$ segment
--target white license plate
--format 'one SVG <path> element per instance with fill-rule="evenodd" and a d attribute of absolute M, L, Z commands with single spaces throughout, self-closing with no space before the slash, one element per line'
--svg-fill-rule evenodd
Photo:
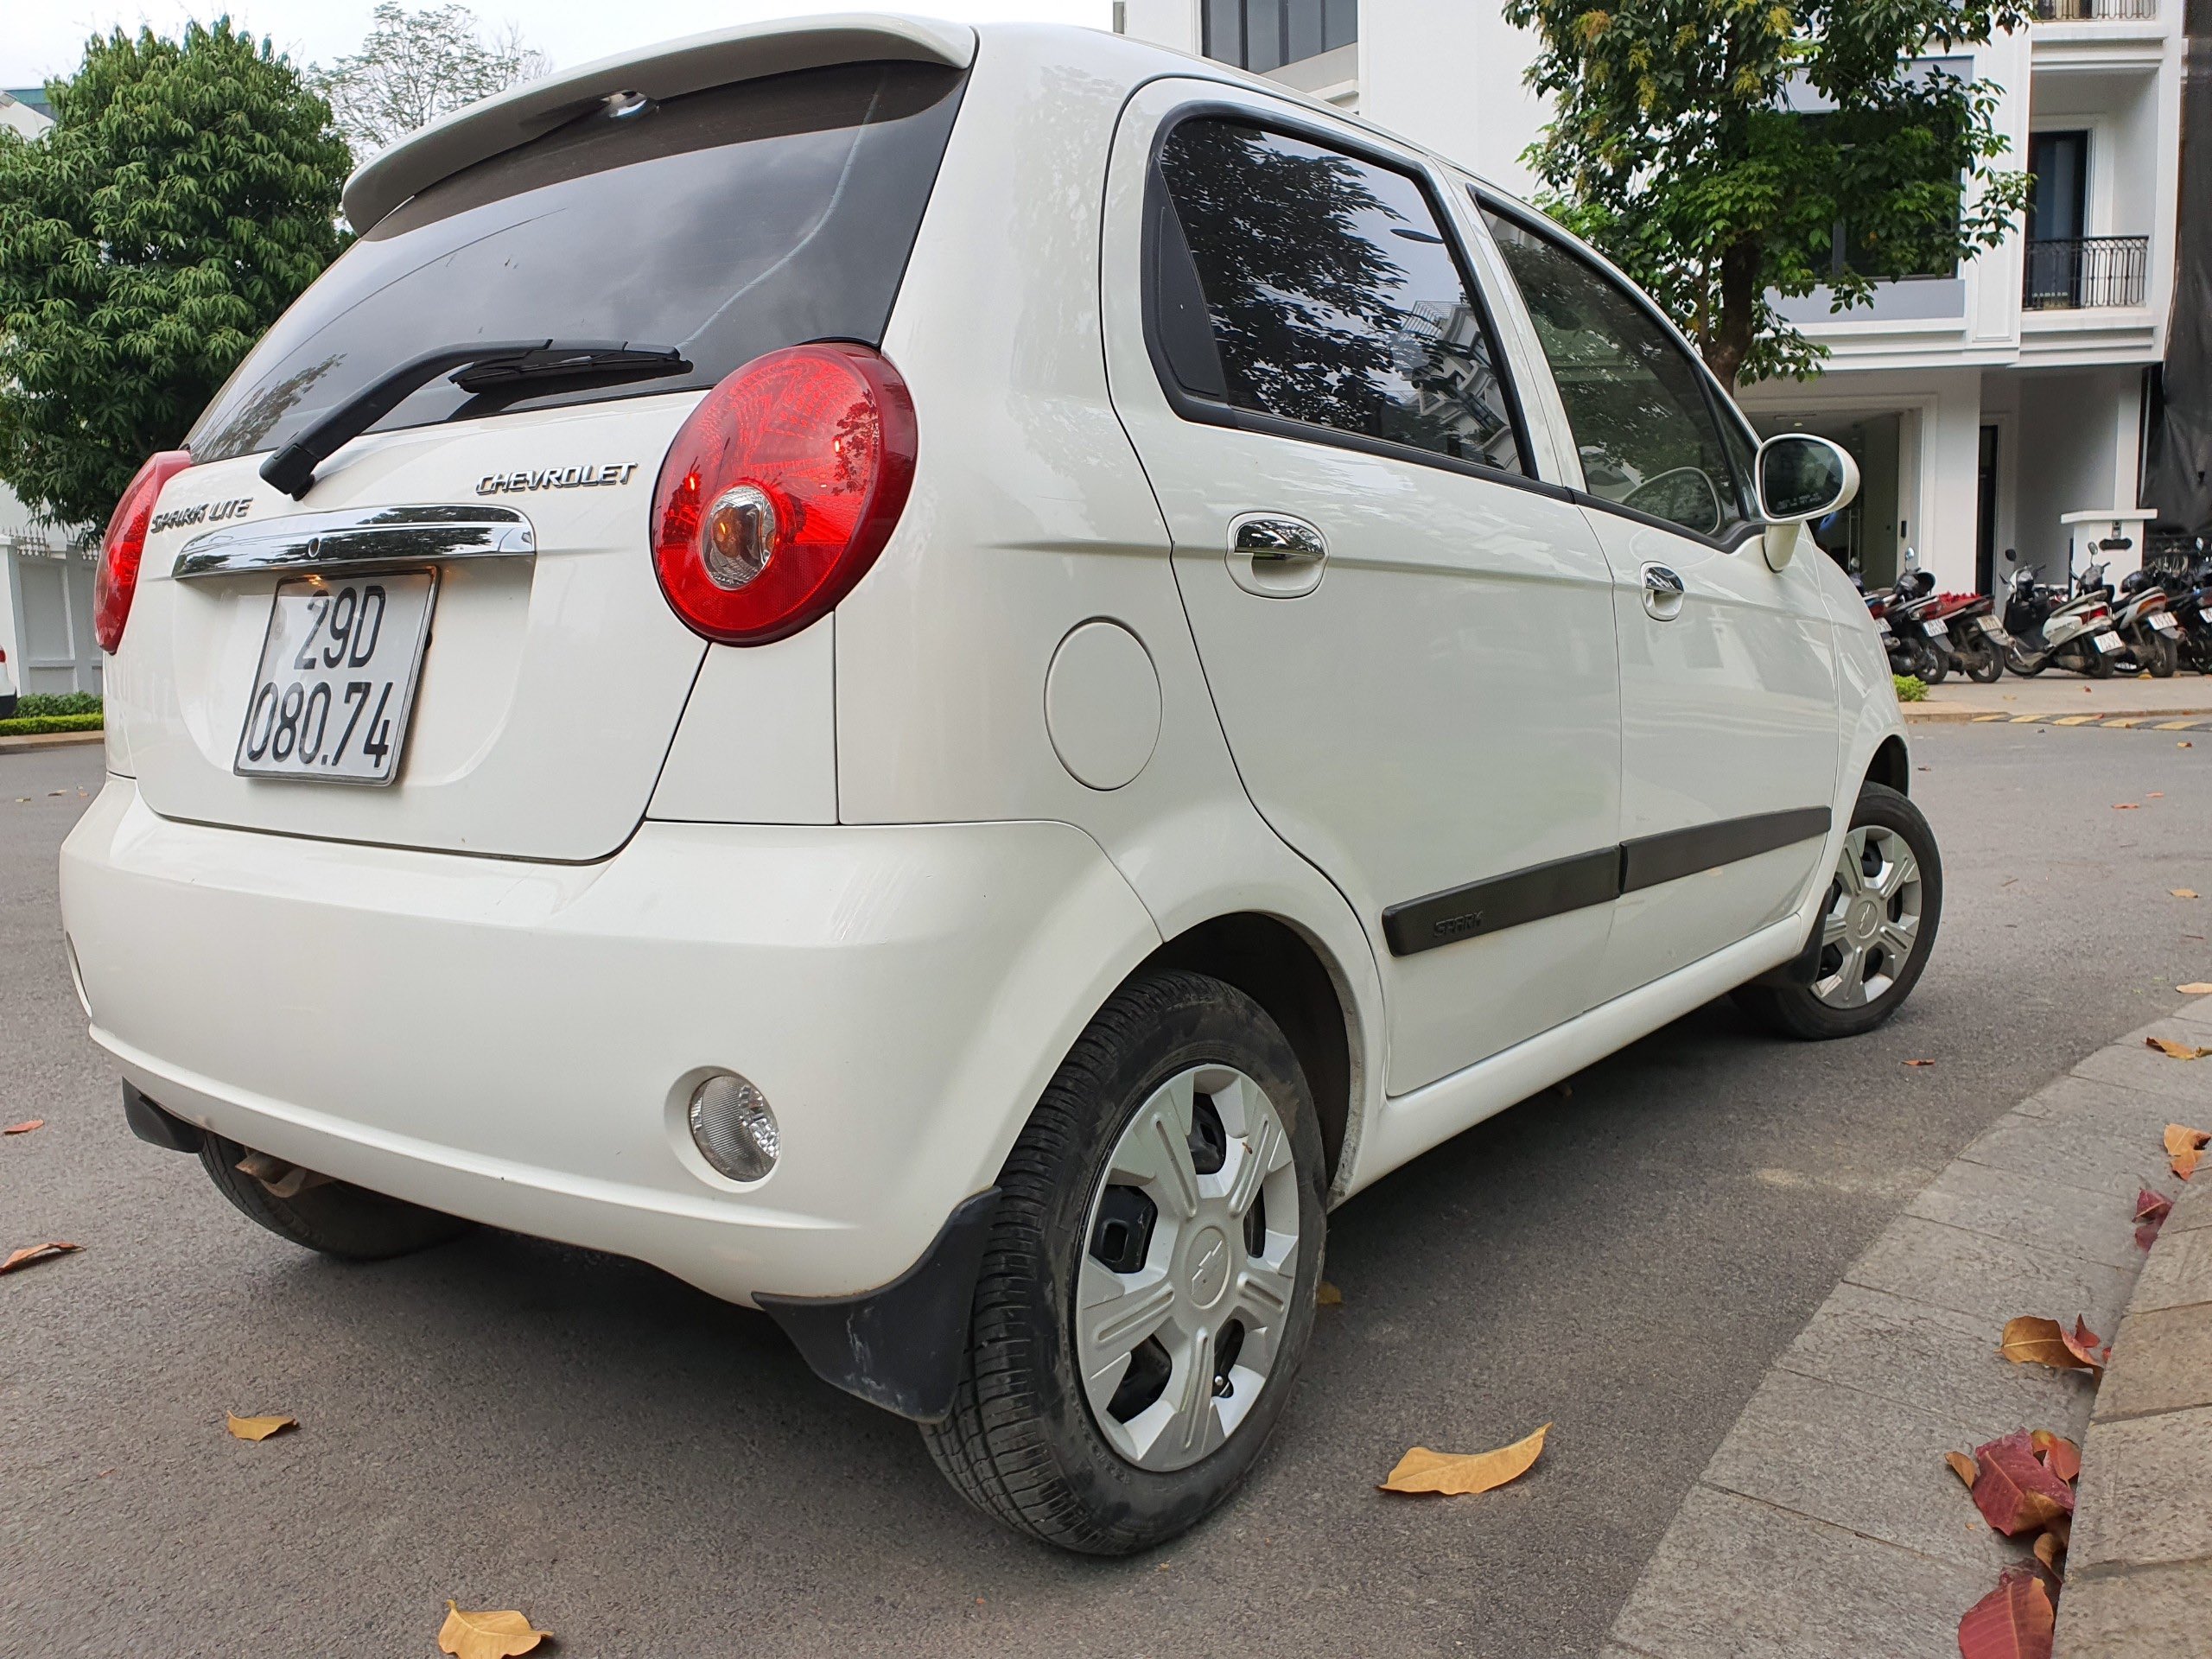
<path fill-rule="evenodd" d="M 1948 632 L 1947 626 L 1940 622 L 1927 622 L 1920 625 L 1922 631 L 1927 637 L 1939 639 L 1947 637 Z"/>
<path fill-rule="evenodd" d="M 2109 632 L 2104 632 L 2092 636 L 2094 649 L 2107 654 L 2117 653 L 2123 648 L 2122 642 L 2116 635 Z"/>
<path fill-rule="evenodd" d="M 2178 622 L 2169 612 L 2155 613 L 2148 619 L 2152 626 L 2163 632 L 2174 633 L 2179 631 Z"/>
<path fill-rule="evenodd" d="M 376 785 L 389 785 L 396 775 L 420 671 L 436 585 L 436 572 L 425 570 L 339 579 L 294 578 L 279 583 L 234 762 L 237 774 Z"/>
<path fill-rule="evenodd" d="M 1988 635 L 2000 639 L 2004 637 L 2000 624 L 1993 615 L 1984 615 L 1976 619 L 1977 625 L 1983 632 Z"/>
<path fill-rule="evenodd" d="M 1890 623 L 1884 620 L 1877 619 L 1877 626 L 1880 637 L 1885 640 L 1893 639 L 1894 635 Z"/>

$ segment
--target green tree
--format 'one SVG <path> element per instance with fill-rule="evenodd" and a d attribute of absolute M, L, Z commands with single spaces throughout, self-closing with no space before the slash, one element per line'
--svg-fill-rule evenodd
<path fill-rule="evenodd" d="M 410 13 L 394 0 L 380 0 L 361 50 L 311 72 L 314 86 L 330 101 L 340 129 L 364 158 L 443 115 L 551 70 L 548 54 L 526 45 L 515 25 L 486 37 L 474 13 L 456 3 Z"/>
<path fill-rule="evenodd" d="M 2028 0 L 1505 0 L 1504 16 L 1539 36 L 1529 83 L 1554 100 L 1557 116 L 1529 155 L 1554 211 L 1664 303 L 1724 383 L 1813 372 L 1826 352 L 1777 315 L 1772 296 L 1801 296 L 1827 284 L 1837 311 L 1867 303 L 1878 280 L 1951 271 L 1960 261 L 2002 241 L 2024 207 L 2030 176 L 1993 166 L 2008 147 L 1994 127 L 1995 87 L 1949 73 L 1933 59 L 2026 24 Z"/>
<path fill-rule="evenodd" d="M 57 124 L 33 139 L 0 131 L 0 474 L 41 518 L 59 523 L 100 524 L 147 454 L 173 446 L 255 340 L 342 248 L 337 198 L 351 158 L 326 104 L 268 44 L 237 32 L 227 19 L 188 25 L 181 43 L 143 32 L 92 38 L 75 76 L 48 85 Z"/>

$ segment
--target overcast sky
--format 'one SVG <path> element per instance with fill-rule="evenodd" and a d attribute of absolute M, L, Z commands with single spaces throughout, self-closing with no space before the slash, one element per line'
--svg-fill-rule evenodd
<path fill-rule="evenodd" d="M 367 28 L 374 0 L 237 0 L 237 3 L 185 3 L 168 0 L 6 0 L 7 22 L 0 26 L 0 86 L 25 86 L 70 73 L 79 62 L 86 37 L 120 26 L 177 35 L 190 17 L 211 18 L 226 10 L 241 25 L 269 37 L 296 61 L 326 61 L 357 48 Z M 850 0 L 656 0 L 644 7 L 621 0 L 533 0 L 526 6 L 486 2 L 473 8 L 490 24 L 519 23 L 529 43 L 548 51 L 559 67 L 571 66 L 645 42 L 754 19 L 861 9 Z M 1109 26 L 1111 0 L 928 0 L 913 10 L 964 21 L 1033 19 Z M 426 9 L 436 0 L 403 0 L 410 10 Z"/>

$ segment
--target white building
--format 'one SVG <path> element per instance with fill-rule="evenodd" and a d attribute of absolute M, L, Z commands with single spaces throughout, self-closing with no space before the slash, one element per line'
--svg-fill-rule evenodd
<path fill-rule="evenodd" d="M 1831 350 L 1825 372 L 1815 379 L 1747 387 L 1741 401 L 1764 430 L 1800 427 L 1834 436 L 1855 453 L 1866 480 L 1860 499 L 1833 535 L 1872 586 L 1890 581 L 1908 546 L 1945 589 L 1989 589 L 2004 580 L 2005 548 L 2056 580 L 2076 537 L 2081 563 L 2107 524 L 2064 524 L 2066 514 L 2159 506 L 2137 501 L 2148 370 L 2164 356 L 2175 264 L 2183 66 L 2183 0 L 2037 0 L 2041 19 L 2024 31 L 1939 60 L 1955 73 L 1992 80 L 2000 90 L 1996 123 L 2012 147 L 2002 166 L 2035 169 L 2039 181 L 2025 233 L 1950 273 L 1883 284 L 1872 305 L 1832 315 L 1825 292 L 1783 303 L 1784 313 Z M 1521 156 L 1548 117 L 1522 80 L 1535 43 L 1479 0 L 1124 0 L 1116 11 L 1123 33 L 1249 67 L 1446 154 L 1509 190 L 1527 194 L 1533 183 Z M 2112 560 L 2115 576 L 2139 562 L 2141 526 L 2128 525 L 2133 549 Z"/>
<path fill-rule="evenodd" d="M 16 690 L 31 693 L 99 692 L 101 658 L 92 628 L 92 596 L 97 550 L 74 545 L 71 531 L 34 525 L 30 513 L 4 484 L 0 484 L 0 651 Z M 50 118 L 16 96 L 0 91 L 0 125 L 33 137 L 52 124 Z"/>

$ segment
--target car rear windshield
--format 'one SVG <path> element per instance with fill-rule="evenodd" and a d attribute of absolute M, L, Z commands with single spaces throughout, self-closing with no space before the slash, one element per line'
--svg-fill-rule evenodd
<path fill-rule="evenodd" d="M 690 368 L 660 378 L 537 387 L 531 397 L 475 398 L 442 378 L 404 400 L 377 428 L 416 427 L 467 414 L 709 387 L 762 353 L 810 340 L 840 337 L 879 345 L 949 136 L 963 76 L 942 67 L 891 61 L 810 70 L 700 92 L 631 111 L 617 102 L 445 179 L 402 205 L 357 241 L 277 321 L 213 400 L 186 442 L 197 460 L 213 461 L 280 447 L 365 385 L 418 355 L 481 340 L 594 341 L 676 348 Z"/>

